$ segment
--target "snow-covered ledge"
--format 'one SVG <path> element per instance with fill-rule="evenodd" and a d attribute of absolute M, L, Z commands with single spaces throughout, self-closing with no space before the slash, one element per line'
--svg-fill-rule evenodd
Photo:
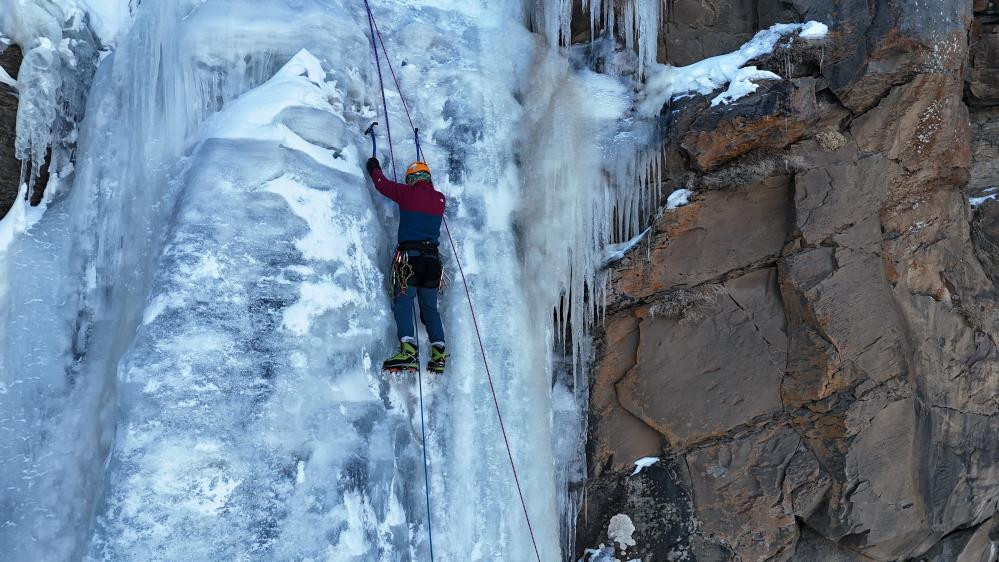
<path fill-rule="evenodd" d="M 654 117 L 668 100 L 685 95 L 696 94 L 706 95 L 728 84 L 727 90 L 712 100 L 711 105 L 727 104 L 756 91 L 757 87 L 753 80 L 779 80 L 781 76 L 769 71 L 761 70 L 754 66 L 743 66 L 749 61 L 772 52 L 781 38 L 797 33 L 799 38 L 811 41 L 823 39 L 828 33 L 828 26 L 819 22 L 811 21 L 803 24 L 777 24 L 759 32 L 748 42 L 735 52 L 708 58 L 686 66 L 679 67 L 657 64 L 650 71 L 644 91 L 640 92 L 637 108 L 640 114 Z"/>

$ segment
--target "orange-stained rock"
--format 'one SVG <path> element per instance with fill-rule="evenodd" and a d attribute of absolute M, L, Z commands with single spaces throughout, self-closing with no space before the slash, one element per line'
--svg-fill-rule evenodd
<path fill-rule="evenodd" d="M 719 105 L 705 110 L 693 123 L 690 130 L 683 138 L 682 147 L 689 155 L 694 166 L 701 171 L 708 171 L 753 150 L 764 148 L 782 148 L 802 138 L 819 119 L 815 90 L 815 80 L 811 78 L 803 78 L 788 82 L 762 82 L 758 91 L 733 105 Z"/>

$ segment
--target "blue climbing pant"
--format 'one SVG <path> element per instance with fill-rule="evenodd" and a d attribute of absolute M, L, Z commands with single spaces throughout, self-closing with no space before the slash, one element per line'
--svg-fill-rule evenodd
<path fill-rule="evenodd" d="M 405 338 L 416 338 L 416 328 L 414 316 L 414 299 L 418 298 L 421 320 L 425 327 L 431 343 L 444 342 L 445 338 L 443 326 L 437 304 L 438 298 L 438 289 L 409 286 L 404 292 L 400 292 L 396 286 L 393 307 L 398 337 L 401 341 Z"/>

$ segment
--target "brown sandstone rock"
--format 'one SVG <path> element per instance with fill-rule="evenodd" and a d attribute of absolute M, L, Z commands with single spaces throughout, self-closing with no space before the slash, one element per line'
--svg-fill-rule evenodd
<path fill-rule="evenodd" d="M 664 30 L 664 44 L 659 55 L 662 60 L 678 66 L 686 65 L 708 57 L 733 51 L 753 36 L 756 4 L 756 0 L 678 0 L 670 5 Z"/>
<path fill-rule="evenodd" d="M 986 274 L 995 286 L 999 286 L 999 201 L 987 201 L 975 212 L 972 224 L 972 238 L 975 246 L 976 254 L 980 261 Z"/>
<path fill-rule="evenodd" d="M 966 98 L 969 104 L 978 105 L 994 105 L 999 104 L 999 29 L 993 20 L 981 24 L 983 18 L 978 18 L 972 29 L 972 39 L 969 51 L 969 63 L 967 72 L 965 76 L 967 93 Z M 990 7 L 988 2 L 976 2 L 975 12 L 983 15 L 996 12 L 994 6 Z"/>
<path fill-rule="evenodd" d="M 972 164 L 967 191 L 973 192 L 990 187 L 999 186 L 999 107 L 992 107 L 971 110 L 972 150 Z"/>
<path fill-rule="evenodd" d="M 971 0 L 957 0 L 953 2 L 927 3 L 913 1 L 893 2 L 886 0 L 843 0 L 832 2 L 821 0 L 795 0 L 796 4 L 812 19 L 835 22 L 842 33 L 836 50 L 829 55 L 831 59 L 821 70 L 830 81 L 830 87 L 847 108 L 858 113 L 869 109 L 894 87 L 921 73 L 958 73 L 966 62 L 966 38 L 972 15 Z"/>
<path fill-rule="evenodd" d="M 992 541 L 990 520 L 999 504 L 999 330 L 999 203 L 988 203 L 970 214 L 963 191 L 970 175 L 978 188 L 999 177 L 992 160 L 992 113 L 976 110 L 974 139 L 962 93 L 973 103 L 991 103 L 992 45 L 983 41 L 968 59 L 971 1 L 931 4 L 909 0 L 793 0 L 782 4 L 805 17 L 832 22 L 835 35 L 816 81 L 815 125 L 824 137 L 800 141 L 818 131 L 795 132 L 794 114 L 789 135 L 766 128 L 772 116 L 796 111 L 787 106 L 761 104 L 768 90 L 729 109 L 729 115 L 690 102 L 672 118 L 667 152 L 684 147 L 690 157 L 689 170 L 675 154 L 666 156 L 699 190 L 693 205 L 663 214 L 654 225 L 649 256 L 634 254 L 621 261 L 612 279 L 613 317 L 626 318 L 628 367 L 604 378 L 602 392 L 665 440 L 668 452 L 683 457 L 700 529 L 689 545 L 698 559 L 884 560 L 977 558 Z M 597 458 L 612 458 L 617 439 L 609 435 L 594 435 L 605 445 Z M 824 86 L 854 115 L 846 120 Z M 977 3 L 975 11 L 994 13 L 994 3 Z M 967 83 L 961 74 L 970 59 Z"/>
<path fill-rule="evenodd" d="M 995 495 L 995 446 L 973 446 L 977 434 L 993 426 L 994 411 L 978 398 L 983 393 L 994 397 L 998 371 L 991 342 L 995 334 L 994 289 L 971 252 L 959 189 L 965 180 L 970 157 L 966 112 L 958 100 L 960 86 L 952 76 L 929 73 L 893 90 L 877 107 L 856 120 L 851 130 L 860 150 L 873 156 L 856 159 L 856 168 L 870 167 L 868 174 L 829 180 L 829 193 L 841 193 L 838 201 L 829 196 L 820 207 L 832 220 L 827 227 L 812 228 L 812 192 L 822 186 L 821 171 L 833 177 L 841 166 L 828 166 L 796 176 L 807 196 L 796 198 L 802 243 L 832 245 L 787 256 L 781 278 L 786 302 L 797 303 L 790 308 L 791 359 L 783 395 L 787 404 L 800 404 L 794 416 L 810 447 L 829 467 L 847 461 L 836 471 L 827 510 L 807 522 L 826 536 L 877 559 L 892 560 L 918 554 L 958 526 L 981 520 Z M 828 234 L 841 228 L 854 229 L 873 220 L 873 227 L 847 241 Z M 862 207 L 881 210 L 875 218 Z M 816 427 L 838 428 L 823 435 Z M 989 476 L 965 479 L 980 472 Z"/>
<path fill-rule="evenodd" d="M 782 366 L 772 362 L 770 347 L 748 314 L 721 287 L 705 317 L 693 320 L 662 318 L 654 316 L 655 305 L 639 313 L 641 320 L 637 364 L 617 385 L 619 399 L 625 408 L 666 437 L 671 446 L 685 447 L 722 434 L 757 418 L 771 416 L 781 408 L 779 393 Z M 766 294 L 776 299 L 776 292 L 760 283 L 755 302 L 761 304 L 760 316 L 766 315 L 777 303 L 766 303 Z"/>
<path fill-rule="evenodd" d="M 686 455 L 697 516 L 702 523 L 701 531 L 706 537 L 725 543 L 746 560 L 763 560 L 786 559 L 793 550 L 798 534 L 794 498 L 800 485 L 821 482 L 821 472 L 815 460 L 807 450 L 800 447 L 801 437 L 786 425 L 761 428 L 739 434 L 735 438 L 692 451 Z M 808 489 L 813 498 L 825 490 Z"/>
<path fill-rule="evenodd" d="M 663 437 L 624 408 L 619 401 L 615 387 L 619 380 L 635 365 L 639 341 L 638 320 L 629 310 L 608 317 L 605 323 L 604 359 L 597 367 L 590 393 L 592 424 L 590 441 L 593 476 L 599 476 L 604 470 L 628 470 L 636 459 L 649 456 L 659 456 L 663 448 Z"/>
<path fill-rule="evenodd" d="M 995 516 L 978 527 L 958 556 L 955 562 L 995 562 L 999 556 L 999 517 Z"/>
<path fill-rule="evenodd" d="M 682 459 L 665 458 L 635 475 L 633 470 L 610 471 L 588 480 L 584 502 L 580 517 L 580 544 L 595 547 L 601 544 L 608 545 L 620 560 L 692 560 L 691 541 L 697 534 L 697 520 L 694 516 Z M 615 516 L 628 518 L 635 528 L 633 536 L 636 544 L 624 550 L 610 540 L 607 533 L 610 522 Z M 584 559 L 584 547 L 578 549 L 574 559 Z M 710 560 L 699 556 L 698 560 Z M 717 558 L 722 560 L 731 556 Z"/>
<path fill-rule="evenodd" d="M 849 550 L 843 546 L 822 536 L 806 526 L 802 527 L 799 539 L 795 547 L 795 551 L 790 560 L 794 562 L 871 562 L 875 560 L 857 552 Z"/>
<path fill-rule="evenodd" d="M 790 217 L 788 207 L 788 177 L 776 177 L 757 184 L 730 191 L 714 191 L 705 193 L 693 204 L 671 211 L 655 224 L 648 263 L 643 256 L 636 255 L 623 261 L 615 275 L 614 286 L 618 298 L 641 299 L 677 286 L 693 286 L 713 280 L 719 280 L 738 270 L 772 262 L 779 254 L 784 243 Z"/>

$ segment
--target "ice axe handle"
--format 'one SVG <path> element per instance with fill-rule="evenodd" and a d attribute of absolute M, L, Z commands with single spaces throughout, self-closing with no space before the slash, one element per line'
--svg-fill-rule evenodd
<path fill-rule="evenodd" d="M 377 122 L 373 122 L 364 132 L 365 135 L 370 135 L 372 143 L 372 158 L 377 157 L 377 145 L 376 136 L 374 132 L 374 127 L 379 124 Z"/>

